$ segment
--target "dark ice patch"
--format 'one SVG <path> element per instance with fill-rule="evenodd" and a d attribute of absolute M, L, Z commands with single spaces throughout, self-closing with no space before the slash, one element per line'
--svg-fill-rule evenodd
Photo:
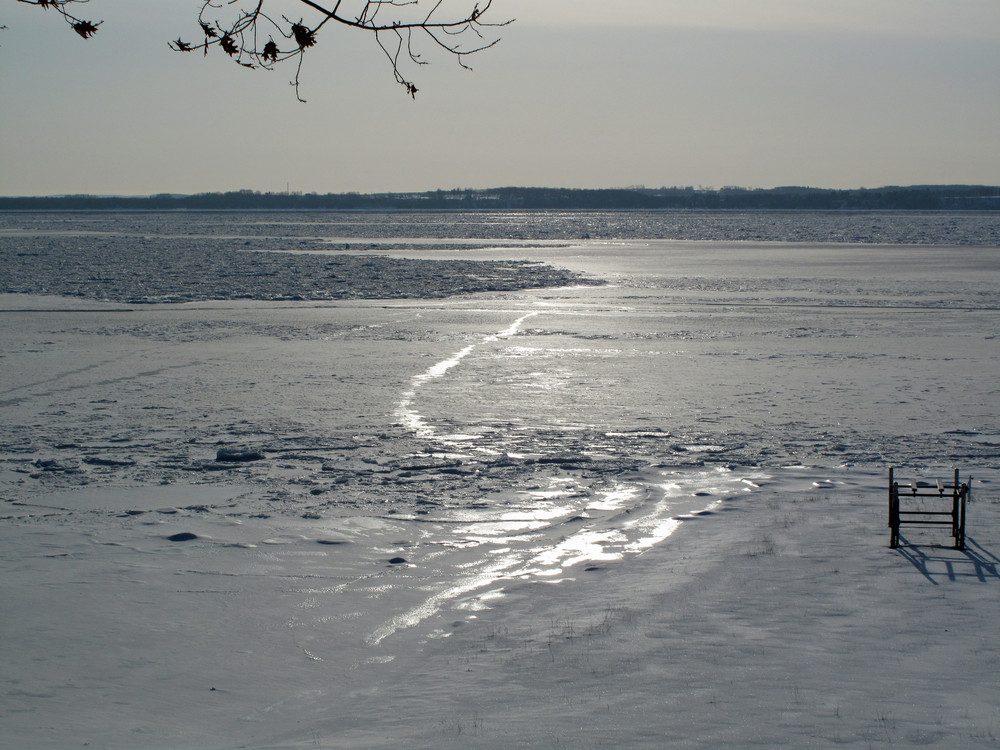
<path fill-rule="evenodd" d="M 95 466 L 114 467 L 123 467 L 132 466 L 136 463 L 133 459 L 125 458 L 121 459 L 93 455 L 82 458 L 83 463 Z"/>
<path fill-rule="evenodd" d="M 221 462 L 247 462 L 261 460 L 264 458 L 263 452 L 258 449 L 243 447 L 224 447 L 217 450 L 216 461 Z"/>

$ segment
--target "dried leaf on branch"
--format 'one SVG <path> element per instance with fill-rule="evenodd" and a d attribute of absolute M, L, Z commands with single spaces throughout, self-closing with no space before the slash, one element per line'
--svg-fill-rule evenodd
<path fill-rule="evenodd" d="M 293 24 L 291 28 L 292 33 L 298 46 L 303 49 L 314 46 L 316 42 L 315 36 L 315 32 L 300 24 Z"/>
<path fill-rule="evenodd" d="M 229 34 L 224 34 L 219 41 L 219 45 L 225 53 L 231 56 L 236 56 L 240 50 L 239 46 Z"/>
<path fill-rule="evenodd" d="M 276 43 L 271 39 L 264 47 L 260 57 L 266 62 L 270 62 L 272 63 L 277 61 L 279 50 Z"/>
<path fill-rule="evenodd" d="M 87 39 L 93 36 L 98 30 L 96 25 L 88 21 L 80 21 L 73 24 L 73 30 L 83 38 Z"/>

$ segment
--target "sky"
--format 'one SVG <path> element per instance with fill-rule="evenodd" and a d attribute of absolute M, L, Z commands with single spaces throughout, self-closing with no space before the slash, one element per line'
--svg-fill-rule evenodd
<path fill-rule="evenodd" d="M 196 40 L 198 0 L 91 0 L 79 14 L 104 23 L 90 41 L 79 38 L 54 13 L 9 0 L 0 3 L 0 133 L 0 195 L 192 193 L 237 190 L 364 193 L 509 186 L 618 187 L 631 186 L 771 187 L 789 185 L 848 188 L 919 184 L 1000 184 L 1000 1 L 977 0 L 492 0 L 493 20 L 515 18 L 496 47 L 467 59 L 472 71 L 461 69 L 450 56 L 423 49 L 430 64 L 406 71 L 420 89 L 414 101 L 395 83 L 386 58 L 368 34 L 328 24 L 304 60 L 300 104 L 289 84 L 293 70 L 245 71 L 216 50 L 206 56 L 171 52 L 166 43 L 178 37 Z M 293 0 L 271 0 L 291 18 L 309 20 L 309 9 Z M 445 0 L 444 6 L 466 7 L 468 0 Z"/>

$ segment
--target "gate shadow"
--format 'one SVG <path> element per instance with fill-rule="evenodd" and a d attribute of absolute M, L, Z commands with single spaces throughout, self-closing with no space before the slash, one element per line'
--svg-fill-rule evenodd
<path fill-rule="evenodd" d="M 937 586 L 941 580 L 955 581 L 961 578 L 974 578 L 984 583 L 992 581 L 1000 581 L 1000 557 L 985 548 L 971 537 L 966 536 L 964 551 L 945 546 L 912 544 L 900 534 L 900 545 L 895 551 L 912 564 L 928 580 Z"/>

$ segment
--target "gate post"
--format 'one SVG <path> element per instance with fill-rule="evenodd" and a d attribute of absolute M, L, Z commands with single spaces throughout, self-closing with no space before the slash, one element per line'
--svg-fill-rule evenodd
<path fill-rule="evenodd" d="M 897 549 L 899 536 L 899 508 L 898 485 L 894 480 L 893 467 L 889 467 L 889 526 L 891 530 L 890 535 L 890 548 Z"/>

